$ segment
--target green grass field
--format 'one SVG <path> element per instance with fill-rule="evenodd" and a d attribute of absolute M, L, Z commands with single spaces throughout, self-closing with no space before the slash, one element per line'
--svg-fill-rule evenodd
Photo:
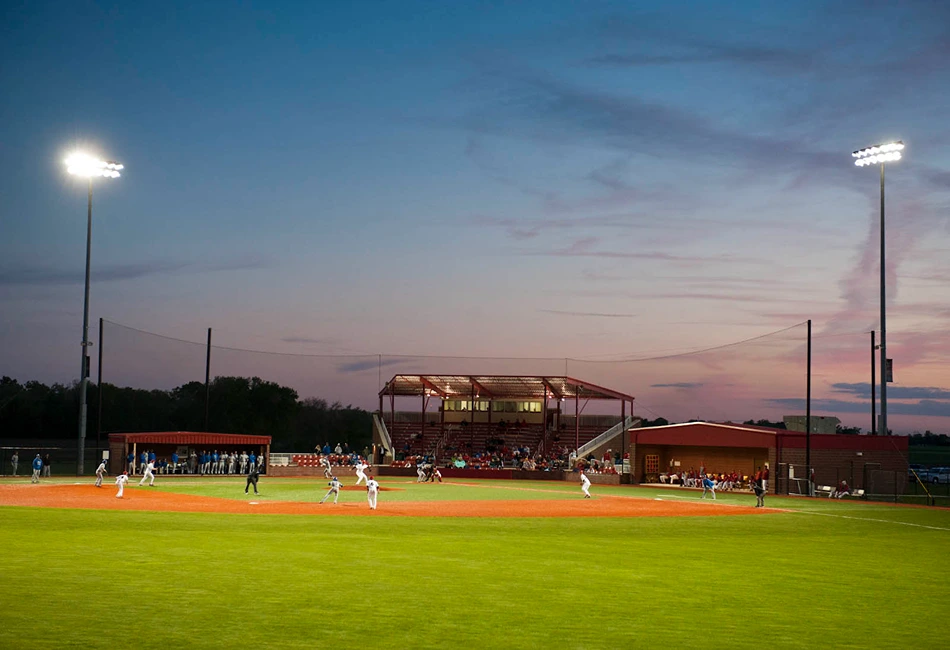
<path fill-rule="evenodd" d="M 718 517 L 507 519 L 192 514 L 0 507 L 1 568 L 0 648 L 229 647 L 322 648 L 531 648 L 708 647 L 737 648 L 903 648 L 940 644 L 950 631 L 945 610 L 950 598 L 950 511 L 863 503 L 771 497 L 766 504 L 786 511 L 769 515 Z M 393 500 L 454 499 L 580 498 L 576 485 L 479 481 L 479 487 L 417 484 L 388 478 L 382 484 L 405 489 L 381 494 L 380 507 Z M 324 481 L 262 478 L 260 497 L 246 497 L 235 479 L 159 481 L 162 490 L 238 499 L 316 501 L 324 495 Z M 699 496 L 689 491 L 593 486 L 593 494 L 688 500 Z M 724 503 L 753 504 L 751 494 L 719 495 Z M 363 493 L 343 491 L 341 501 L 364 501 Z M 539 492 L 508 489 L 535 487 Z"/>

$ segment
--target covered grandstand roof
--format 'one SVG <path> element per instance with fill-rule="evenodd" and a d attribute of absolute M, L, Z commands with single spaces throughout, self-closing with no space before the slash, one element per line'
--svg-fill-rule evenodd
<path fill-rule="evenodd" d="M 542 399 L 546 396 L 553 399 L 570 398 L 634 401 L 635 397 L 570 377 L 532 376 L 454 375 L 395 375 L 380 391 L 379 395 L 410 396 L 436 396 L 446 399 L 471 397 L 474 392 L 476 398 L 493 400 L 500 399 Z"/>

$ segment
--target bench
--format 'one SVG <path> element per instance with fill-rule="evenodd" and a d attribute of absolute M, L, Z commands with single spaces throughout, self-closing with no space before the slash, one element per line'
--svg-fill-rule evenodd
<path fill-rule="evenodd" d="M 815 487 L 816 496 L 825 496 L 830 498 L 832 494 L 835 490 L 832 486 L 823 485 Z"/>

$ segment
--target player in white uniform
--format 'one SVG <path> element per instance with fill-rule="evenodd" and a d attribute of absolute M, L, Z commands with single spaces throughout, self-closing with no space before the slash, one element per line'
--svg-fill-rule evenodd
<path fill-rule="evenodd" d="M 361 458 L 355 467 L 356 471 L 357 480 L 355 485 L 358 485 L 362 482 L 367 480 L 365 470 L 369 467 Z"/>
<path fill-rule="evenodd" d="M 377 497 L 380 485 L 371 475 L 366 483 L 368 504 L 370 508 L 375 510 L 377 505 Z"/>
<path fill-rule="evenodd" d="M 96 476 L 95 487 L 102 487 L 102 483 L 104 475 L 108 473 L 106 470 L 106 464 L 107 460 L 103 459 L 96 470 Z"/>
<path fill-rule="evenodd" d="M 580 473 L 581 484 L 581 488 L 584 493 L 585 497 L 583 498 L 591 498 L 589 490 L 591 483 L 589 479 L 585 473 L 582 470 Z"/>
<path fill-rule="evenodd" d="M 140 486 L 144 484 L 146 480 L 150 480 L 149 485 L 153 487 L 154 481 L 154 461 L 149 461 L 145 467 L 144 473 L 142 478 L 139 484 Z"/>
<path fill-rule="evenodd" d="M 118 487 L 118 491 L 115 498 L 122 498 L 125 485 L 128 481 L 128 472 L 126 471 L 122 474 L 117 476 L 115 483 Z"/>
<path fill-rule="evenodd" d="M 330 488 L 324 498 L 318 503 L 322 504 L 329 498 L 331 494 L 335 497 L 333 503 L 336 504 L 338 499 L 339 493 L 340 488 L 342 487 L 342 483 L 334 476 L 329 483 Z"/>
<path fill-rule="evenodd" d="M 320 465 L 322 466 L 324 470 L 325 478 L 330 478 L 332 475 L 331 467 L 329 459 L 325 456 L 321 454 L 319 461 Z"/>

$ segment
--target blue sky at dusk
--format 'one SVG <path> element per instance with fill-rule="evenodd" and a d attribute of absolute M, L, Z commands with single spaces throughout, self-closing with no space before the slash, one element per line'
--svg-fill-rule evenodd
<path fill-rule="evenodd" d="M 98 318 L 199 343 L 211 326 L 217 346 L 314 355 L 409 355 L 578 359 L 571 373 L 635 395 L 649 418 L 772 418 L 804 409 L 803 320 L 814 324 L 817 409 L 867 429 L 868 332 L 879 327 L 879 179 L 877 167 L 855 168 L 851 150 L 903 138 L 905 159 L 887 167 L 888 348 L 898 374 L 892 388 L 892 428 L 950 432 L 950 49 L 950 4 L 939 2 L 546 2 L 283 2 L 197 3 L 7 2 L 0 11 L 0 337 L 0 376 L 67 382 L 78 378 L 85 246 L 86 185 L 65 173 L 63 158 L 80 148 L 127 165 L 122 178 L 94 183 L 91 316 L 94 334 Z M 363 366 L 341 357 L 272 373 L 309 393 L 372 407 L 379 376 L 420 369 L 409 362 L 372 366 L 362 384 L 333 379 Z M 110 357 L 115 381 L 174 385 L 182 377 L 129 355 Z M 672 361 L 658 359 L 787 330 L 775 346 L 742 346 Z M 478 371 L 533 372 L 535 362 L 488 362 Z M 426 372 L 465 372 L 462 361 L 428 360 Z M 234 372 L 269 375 L 248 361 Z"/>

